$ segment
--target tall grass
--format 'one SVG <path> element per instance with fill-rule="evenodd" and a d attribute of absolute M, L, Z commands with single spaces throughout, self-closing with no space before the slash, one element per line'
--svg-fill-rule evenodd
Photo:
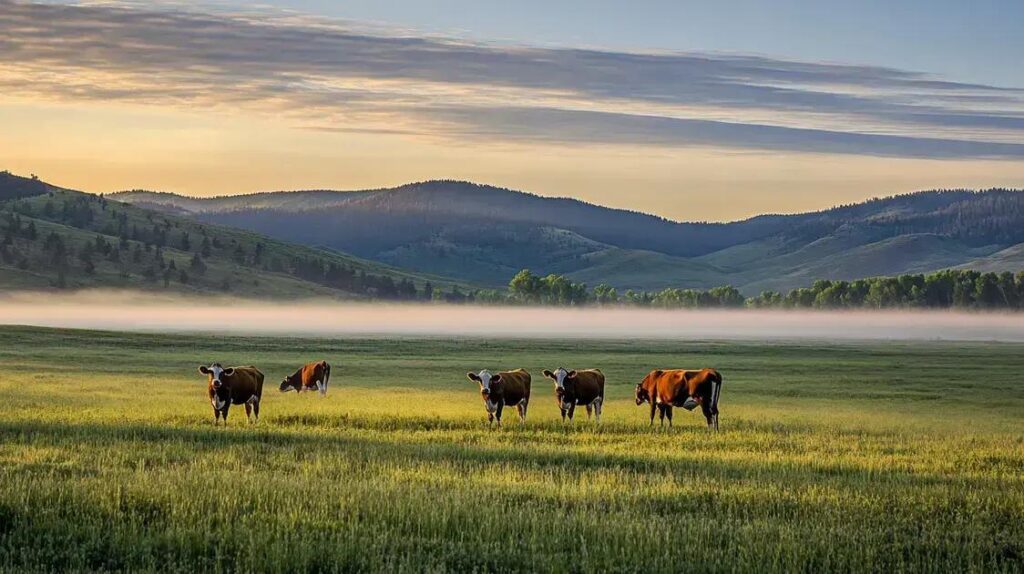
<path fill-rule="evenodd" d="M 706 344 L 542 341 L 236 339 L 4 328 L 0 330 L 0 570 L 619 571 L 1020 571 L 1024 564 L 1024 386 L 1019 377 L 1022 346 L 969 344 L 823 345 Z M 647 427 L 646 412 L 630 402 L 631 386 L 652 366 L 705 366 L 723 370 L 722 433 L 707 433 L 701 416 L 679 411 L 672 431 Z M 196 365 L 212 361 L 260 366 L 268 375 L 262 422 L 248 427 L 242 409 L 234 409 L 228 428 L 215 428 Z M 608 375 L 610 400 L 600 429 L 583 417 L 570 427 L 561 425 L 550 387 L 538 371 L 559 365 L 602 368 Z M 469 369 L 519 367 L 534 371 L 534 398 L 526 426 L 509 416 L 504 430 L 488 429 L 476 387 L 463 375 Z M 334 364 L 330 396 L 278 394 L 275 384 L 288 369 L 316 357 Z"/>

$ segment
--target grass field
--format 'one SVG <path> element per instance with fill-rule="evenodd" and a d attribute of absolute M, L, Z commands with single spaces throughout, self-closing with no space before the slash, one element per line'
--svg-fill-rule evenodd
<path fill-rule="evenodd" d="M 1024 345 L 929 343 L 733 343 L 453 340 L 317 340 L 105 333 L 0 327 L 0 570 L 66 570 L 561 571 L 1023 571 L 1024 548 Z M 708 365 L 722 370 L 721 433 L 707 433 L 701 415 L 678 410 L 674 430 L 648 429 L 645 412 L 630 401 L 633 386 L 649 368 Z M 262 422 L 246 427 L 243 408 L 235 407 L 227 428 L 214 428 L 198 364 L 256 364 L 268 375 Z M 611 386 L 601 429 L 584 417 L 568 428 L 559 424 L 551 388 L 539 370 L 560 366 L 603 368 Z M 534 373 L 534 398 L 525 427 L 508 413 L 504 430 L 489 430 L 475 385 L 464 378 L 468 369 L 521 367 Z M 334 364 L 330 396 L 277 394 L 277 382 L 301 362 L 323 357 Z"/>

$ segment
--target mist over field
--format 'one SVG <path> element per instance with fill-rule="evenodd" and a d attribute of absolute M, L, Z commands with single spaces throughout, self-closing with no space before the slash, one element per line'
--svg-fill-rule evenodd
<path fill-rule="evenodd" d="M 1024 342 L 1024 316 L 1017 314 L 977 313 L 942 311 L 790 311 L 768 310 L 679 310 L 616 308 L 560 308 L 351 303 L 322 300 L 275 303 L 230 298 L 200 299 L 103 291 L 95 291 L 66 295 L 24 293 L 0 296 L 0 324 L 148 332 L 222 332 L 226 333 L 308 336 L 432 336 L 606 339 L 757 340 L 806 339 L 861 340 L 955 340 Z"/>

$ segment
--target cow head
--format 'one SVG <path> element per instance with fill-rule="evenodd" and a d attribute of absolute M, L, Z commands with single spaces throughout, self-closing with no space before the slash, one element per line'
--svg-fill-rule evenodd
<path fill-rule="evenodd" d="M 636 385 L 635 390 L 635 400 L 637 407 L 645 403 L 651 403 L 654 399 L 652 395 L 655 385 L 655 381 L 665 373 L 661 370 L 654 370 L 647 374 L 641 382 Z"/>
<path fill-rule="evenodd" d="M 496 411 L 499 404 L 503 399 L 503 388 L 501 374 L 493 374 L 487 370 L 483 370 L 478 373 L 467 372 L 467 377 L 471 380 L 476 382 L 480 385 L 480 390 L 487 412 L 492 414 Z"/>
<path fill-rule="evenodd" d="M 560 366 L 556 371 L 543 370 L 543 374 L 554 381 L 556 398 L 561 409 L 566 410 L 570 409 L 576 402 L 577 398 L 577 370 L 570 371 Z"/>
<path fill-rule="evenodd" d="M 284 378 L 282 381 L 279 389 L 281 393 L 293 390 L 298 392 L 302 390 L 302 383 L 301 370 L 300 372 Z"/>
<path fill-rule="evenodd" d="M 635 397 L 636 405 L 639 406 L 651 400 L 650 395 L 647 389 L 642 382 L 636 385 L 635 390 Z"/>
<path fill-rule="evenodd" d="M 224 368 L 218 363 L 214 363 L 208 366 L 200 366 L 198 370 L 200 373 L 208 376 L 209 384 L 215 390 L 220 390 L 225 383 L 227 379 L 231 377 L 234 373 L 234 368 Z"/>

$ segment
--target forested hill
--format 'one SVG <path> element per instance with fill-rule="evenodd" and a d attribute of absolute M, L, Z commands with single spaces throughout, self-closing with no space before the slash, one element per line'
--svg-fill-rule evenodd
<path fill-rule="evenodd" d="M 103 197 L 55 187 L 39 180 L 0 172 L 0 289 L 120 288 L 193 293 L 228 293 L 247 297 L 286 298 L 317 296 L 403 300 L 462 297 L 462 284 L 441 278 L 406 272 L 337 252 L 293 245 L 248 231 L 204 223 L 109 200 Z"/>
<path fill-rule="evenodd" d="M 593 285 L 604 282 L 621 289 L 706 288 L 730 283 L 747 294 L 804 287 L 818 279 L 851 280 L 864 277 L 926 272 L 961 266 L 989 271 L 1017 271 L 1024 268 L 1024 193 L 1014 190 L 935 190 L 883 198 L 811 213 L 761 216 L 733 223 L 680 223 L 641 213 L 607 208 L 572 199 L 543 197 L 513 190 L 458 181 L 431 181 L 388 189 L 347 192 L 326 191 L 278 192 L 203 199 L 140 191 L 113 195 L 117 200 L 252 230 L 296 243 L 327 246 L 387 264 L 503 287 L 517 271 L 526 267 L 542 275 L 553 273 Z"/>

